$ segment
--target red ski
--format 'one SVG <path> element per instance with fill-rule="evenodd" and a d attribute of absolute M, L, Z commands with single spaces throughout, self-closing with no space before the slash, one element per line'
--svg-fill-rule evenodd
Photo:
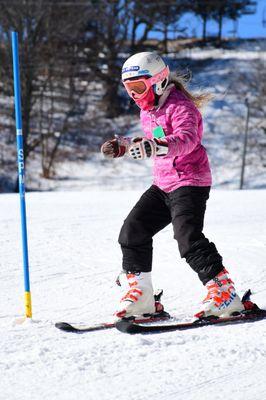
<path fill-rule="evenodd" d="M 250 301 L 251 290 L 249 290 L 243 295 L 242 302 L 245 308 L 243 312 L 239 313 L 235 313 L 234 315 L 227 317 L 220 317 L 211 316 L 203 318 L 199 318 L 193 321 L 189 322 L 180 323 L 162 324 L 151 324 L 149 325 L 141 323 L 136 323 L 135 321 L 123 319 L 116 323 L 116 328 L 123 333 L 134 334 L 157 333 L 175 331 L 181 331 L 203 327 L 213 325 L 228 325 L 244 323 L 249 323 L 261 320 L 266 318 L 266 310 L 260 309 L 257 305 Z"/>

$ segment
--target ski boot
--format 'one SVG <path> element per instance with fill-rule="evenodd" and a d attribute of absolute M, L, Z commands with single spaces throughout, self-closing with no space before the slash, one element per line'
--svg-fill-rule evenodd
<path fill-rule="evenodd" d="M 149 318 L 163 316 L 168 316 L 168 314 L 164 312 L 164 308 L 160 301 L 163 291 L 161 290 L 154 294 L 151 278 L 151 272 L 137 272 L 131 273 L 122 271 L 117 278 L 116 283 L 121 286 L 124 293 L 117 311 L 114 313 L 117 318 L 145 317 Z"/>
<path fill-rule="evenodd" d="M 224 268 L 216 277 L 207 282 L 206 287 L 208 291 L 206 298 L 203 301 L 203 305 L 202 309 L 199 313 L 195 314 L 195 317 L 200 318 L 206 318 L 211 316 L 222 317 L 227 317 L 232 315 L 236 313 L 241 313 L 245 308 L 235 290 L 233 281 L 228 277 L 228 272 Z"/>

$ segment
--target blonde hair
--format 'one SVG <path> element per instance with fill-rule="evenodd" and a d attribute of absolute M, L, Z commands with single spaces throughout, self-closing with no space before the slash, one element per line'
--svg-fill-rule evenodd
<path fill-rule="evenodd" d="M 170 74 L 169 82 L 171 85 L 171 83 L 175 85 L 176 89 L 182 92 L 185 96 L 191 100 L 198 109 L 202 109 L 205 106 L 212 100 L 214 99 L 214 95 L 209 92 L 203 91 L 196 92 L 192 92 L 187 89 L 188 84 L 193 76 L 189 70 L 188 71 L 184 73 L 179 71 L 174 74 L 175 73 Z"/>

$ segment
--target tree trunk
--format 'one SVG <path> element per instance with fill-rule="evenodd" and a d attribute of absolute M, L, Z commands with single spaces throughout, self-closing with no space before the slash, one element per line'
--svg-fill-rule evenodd
<path fill-rule="evenodd" d="M 139 48 L 144 45 L 142 44 L 147 40 L 149 32 L 151 31 L 152 27 L 151 25 L 146 24 L 145 29 L 142 36 L 138 41 L 137 46 Z"/>
<path fill-rule="evenodd" d="M 137 26 L 138 26 L 136 21 L 136 17 L 134 15 L 133 19 L 132 28 L 131 38 L 130 49 L 133 54 L 136 48 L 136 34 Z"/>
<path fill-rule="evenodd" d="M 164 35 L 163 41 L 164 53 L 167 54 L 168 54 L 168 32 L 167 25 L 165 25 L 164 28 L 164 33 L 163 31 Z"/>
<path fill-rule="evenodd" d="M 222 13 L 219 14 L 218 25 L 219 26 L 218 33 L 218 45 L 220 45 L 222 40 L 222 29 L 223 21 L 223 17 Z"/>
<path fill-rule="evenodd" d="M 118 93 L 118 89 L 119 83 L 115 78 L 114 76 L 114 80 L 110 79 L 109 80 L 105 80 L 104 84 L 105 88 L 105 92 L 103 98 L 103 104 L 105 113 L 107 118 L 114 118 L 120 115 L 121 109 L 119 102 Z"/>
<path fill-rule="evenodd" d="M 111 54 L 106 61 L 108 68 L 108 73 L 104 76 L 103 81 L 104 88 L 103 103 L 103 107 L 107 118 L 114 118 L 118 116 L 121 111 L 118 94 L 118 90 L 120 82 L 120 76 L 121 72 L 119 68 L 117 67 L 116 62 L 116 58 L 113 58 L 114 54 Z"/>
<path fill-rule="evenodd" d="M 206 36 L 207 20 L 207 15 L 204 15 L 203 18 L 203 29 L 202 38 L 205 43 L 206 41 Z"/>

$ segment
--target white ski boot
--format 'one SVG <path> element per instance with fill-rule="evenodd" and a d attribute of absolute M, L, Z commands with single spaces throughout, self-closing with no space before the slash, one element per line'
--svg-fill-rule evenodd
<path fill-rule="evenodd" d="M 216 277 L 207 282 L 206 287 L 208 291 L 207 297 L 203 301 L 203 305 L 202 309 L 199 313 L 195 314 L 195 317 L 200 318 L 211 316 L 223 317 L 227 317 L 231 315 L 236 312 L 240 312 L 245 309 L 243 304 L 240 299 L 235 290 L 233 281 L 228 277 L 228 272 L 224 268 Z"/>
<path fill-rule="evenodd" d="M 151 272 L 126 273 L 127 272 L 122 271 L 118 277 L 117 282 L 122 288 L 124 294 L 120 302 L 118 309 L 115 313 L 115 316 L 119 318 L 135 316 L 142 316 L 145 314 L 152 314 L 156 312 L 155 302 L 151 277 Z"/>

